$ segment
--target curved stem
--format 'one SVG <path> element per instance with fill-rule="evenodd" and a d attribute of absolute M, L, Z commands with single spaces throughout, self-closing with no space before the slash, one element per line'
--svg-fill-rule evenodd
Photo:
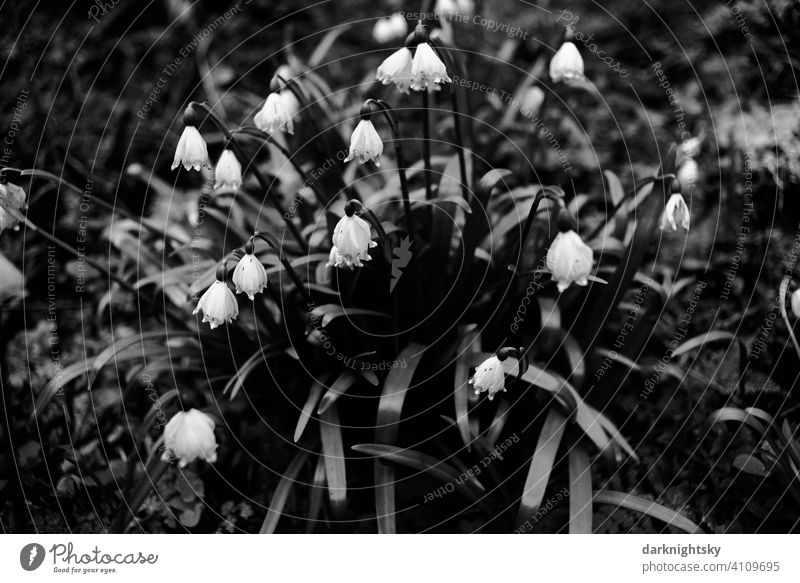
<path fill-rule="evenodd" d="M 547 198 L 551 200 L 558 201 L 558 197 L 548 192 L 547 189 L 543 189 L 538 192 L 533 202 L 522 231 L 517 254 L 514 265 L 514 274 L 518 272 L 526 240 L 528 236 L 542 199 Z"/>
<path fill-rule="evenodd" d="M 315 180 L 308 176 L 289 151 L 269 134 L 253 126 L 241 126 L 233 131 L 231 135 L 236 135 L 240 133 L 266 141 L 278 149 L 281 153 L 304 180 L 304 184 L 309 186 L 320 204 L 326 205 L 330 202 L 330 198 L 323 195 L 317 186 Z"/>
<path fill-rule="evenodd" d="M 266 197 L 281 216 L 285 224 L 300 246 L 302 250 L 308 251 L 308 245 L 297 227 L 292 220 L 290 216 L 286 214 L 280 203 L 274 196 L 270 196 L 270 184 L 253 163 L 249 165 L 252 170 L 261 187 L 265 190 Z M 189 107 L 196 106 L 206 112 L 207 116 L 214 124 L 225 136 L 235 154 L 242 160 L 247 160 L 248 157 L 240 146 L 236 141 L 233 134 L 214 113 L 210 107 L 206 103 L 190 102 Z M 272 141 L 272 137 L 268 137 L 268 140 Z"/>
<path fill-rule="evenodd" d="M 389 124 L 393 137 L 393 144 L 395 149 L 397 160 L 398 172 L 400 180 L 404 213 L 406 218 L 406 227 L 410 238 L 413 243 L 414 239 L 414 228 L 408 183 L 407 178 L 405 161 L 402 149 L 399 132 L 399 124 L 393 110 L 389 104 L 382 100 L 369 99 L 364 103 L 371 104 L 375 104 L 380 110 Z"/>
<path fill-rule="evenodd" d="M 590 241 L 599 235 L 608 223 L 610 219 L 614 217 L 628 201 L 629 196 L 627 196 L 622 198 L 595 228 L 591 232 L 585 239 L 586 241 Z M 668 173 L 663 175 L 649 177 L 643 180 L 640 184 L 635 186 L 632 190 L 634 196 L 645 186 L 653 182 L 661 180 L 669 179 L 671 180 L 675 178 L 675 173 Z"/>
<path fill-rule="evenodd" d="M 283 265 L 295 286 L 307 302 L 314 302 L 304 284 L 283 252 L 280 244 L 273 236 L 267 233 L 259 232 L 255 232 L 252 237 L 260 239 L 266 243 L 275 250 L 278 255 L 280 261 Z"/>

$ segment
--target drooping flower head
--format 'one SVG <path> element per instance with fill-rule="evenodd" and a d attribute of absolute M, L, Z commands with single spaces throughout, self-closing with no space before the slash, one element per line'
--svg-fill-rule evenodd
<path fill-rule="evenodd" d="M 370 118 L 369 113 L 362 113 L 362 116 L 351 137 L 349 154 L 344 161 L 347 162 L 356 158 L 362 164 L 366 163 L 368 160 L 372 160 L 376 166 L 380 166 L 380 157 L 383 151 L 383 143 Z"/>
<path fill-rule="evenodd" d="M 505 375 L 502 361 L 495 355 L 486 360 L 477 367 L 473 376 L 468 383 L 473 385 L 476 396 L 483 392 L 487 392 L 489 401 L 493 399 L 495 394 L 500 391 L 506 391 L 505 386 Z"/>
<path fill-rule="evenodd" d="M 450 83 L 452 79 L 448 76 L 444 62 L 440 59 L 428 42 L 422 42 L 417 45 L 414 53 L 411 70 L 411 89 L 417 91 L 425 91 L 429 89 L 438 89 L 441 83 Z"/>
<path fill-rule="evenodd" d="M 562 209 L 559 213 L 558 221 L 559 231 L 547 252 L 546 261 L 547 267 L 551 272 L 552 279 L 556 282 L 559 292 L 563 292 L 573 283 L 586 287 L 593 264 L 593 252 L 573 229 L 572 224 L 572 219 L 566 209 Z"/>
<path fill-rule="evenodd" d="M 206 143 L 202 136 L 195 126 L 195 114 L 192 108 L 188 107 L 184 113 L 183 119 L 185 127 L 177 145 L 174 158 L 171 168 L 173 171 L 181 165 L 187 170 L 193 169 L 199 171 L 205 166 L 208 166 L 208 152 Z"/>
<path fill-rule="evenodd" d="M 368 250 L 377 246 L 376 242 L 372 241 L 370 226 L 368 222 L 354 214 L 358 205 L 357 201 L 349 201 L 345 206 L 345 214 L 336 225 L 332 239 L 333 246 L 327 266 L 346 267 L 351 270 L 355 267 L 363 267 L 363 262 L 371 259 Z"/>
<path fill-rule="evenodd" d="M 407 47 L 403 47 L 395 52 L 384 60 L 377 70 L 376 75 L 376 79 L 385 85 L 391 83 L 395 83 L 399 91 L 408 95 L 411 86 L 412 78 L 412 68 L 413 58 L 411 50 Z"/>
<path fill-rule="evenodd" d="M 216 462 L 217 456 L 216 451 L 218 447 L 214 433 L 215 422 L 210 416 L 196 409 L 190 409 L 189 411 L 176 413 L 167 423 L 164 430 L 164 442 L 165 450 L 161 459 L 167 462 L 178 459 L 178 465 L 182 468 L 196 459 L 200 458 L 210 463 Z"/>
<path fill-rule="evenodd" d="M 204 316 L 202 322 L 210 324 L 212 330 L 223 324 L 229 323 L 238 317 L 239 312 L 238 305 L 235 296 L 227 284 L 218 277 L 216 281 L 211 285 L 201 297 L 192 315 L 195 315 L 202 311 Z"/>
<path fill-rule="evenodd" d="M 279 91 L 270 93 L 263 107 L 254 117 L 254 123 L 258 129 L 267 133 L 272 134 L 278 130 L 286 131 L 289 134 L 293 135 L 294 131 L 293 117 L 299 112 L 300 105 L 297 99 L 290 89 L 284 89 Z"/>
<path fill-rule="evenodd" d="M 26 192 L 20 187 L 11 183 L 0 183 L 0 197 L 3 201 L 0 205 L 0 233 L 7 229 L 19 230 L 19 219 L 13 216 L 5 207 L 18 211 L 25 205 L 26 199 Z"/>
<path fill-rule="evenodd" d="M 663 230 L 668 224 L 673 231 L 677 231 L 677 226 L 679 225 L 688 231 L 690 223 L 690 212 L 680 192 L 674 192 L 667 201 L 664 213 L 661 218 L 660 227 Z"/>
<path fill-rule="evenodd" d="M 550 61 L 549 72 L 552 81 L 555 83 L 562 81 L 569 81 L 581 79 L 584 74 L 584 62 L 575 44 L 569 41 L 565 41 Z"/>
<path fill-rule="evenodd" d="M 372 33 L 375 41 L 383 44 L 406 36 L 408 29 L 407 21 L 402 13 L 397 12 L 388 17 L 378 19 L 374 24 Z"/>
<path fill-rule="evenodd" d="M 239 261 L 234 270 L 232 281 L 236 287 L 236 293 L 245 293 L 252 302 L 256 293 L 261 293 L 267 285 L 268 281 L 266 270 L 253 253 L 252 241 L 249 241 L 246 247 L 246 253 Z"/>
<path fill-rule="evenodd" d="M 215 189 L 236 190 L 241 186 L 242 180 L 242 167 L 232 150 L 225 148 L 222 153 L 215 168 Z"/>

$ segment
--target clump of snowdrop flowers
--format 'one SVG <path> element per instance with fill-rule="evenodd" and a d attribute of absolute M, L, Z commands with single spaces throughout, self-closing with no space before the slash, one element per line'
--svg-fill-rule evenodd
<path fill-rule="evenodd" d="M 413 56 L 411 51 L 408 47 L 404 47 L 394 52 L 384 60 L 377 70 L 376 75 L 376 79 L 385 85 L 394 83 L 399 91 L 408 95 L 411 86 L 412 78 L 412 70 Z"/>
<path fill-rule="evenodd" d="M 192 315 L 195 315 L 202 311 L 204 316 L 202 322 L 210 324 L 212 330 L 223 324 L 227 324 L 238 317 L 239 311 L 238 305 L 234 294 L 228 286 L 220 277 L 218 272 L 216 281 L 211 285 L 201 297 Z M 224 272 L 224 267 L 220 269 Z"/>
<path fill-rule="evenodd" d="M 7 229 L 19 230 L 19 219 L 11 214 L 5 207 L 13 210 L 18 211 L 25 205 L 26 195 L 23 189 L 16 185 L 9 183 L 0 183 L 0 197 L 2 200 L 0 206 L 0 233 Z"/>
<path fill-rule="evenodd" d="M 473 385 L 476 396 L 484 392 L 488 393 L 488 399 L 493 400 L 495 393 L 502 391 L 506 391 L 505 386 L 505 375 L 502 361 L 496 355 L 487 359 L 476 368 L 474 375 L 468 383 Z"/>
<path fill-rule="evenodd" d="M 294 127 L 293 118 L 298 112 L 300 108 L 300 104 L 291 90 L 284 89 L 279 91 L 273 92 L 268 96 L 263 107 L 254 117 L 254 123 L 258 129 L 267 133 L 272 134 L 281 129 L 292 136 L 294 132 Z"/>
<path fill-rule="evenodd" d="M 588 278 L 593 265 L 593 253 L 590 247 L 584 243 L 580 236 L 575 231 L 572 226 L 572 219 L 566 209 L 562 209 L 559 213 L 558 220 L 559 233 L 555 238 L 547 252 L 546 261 L 547 267 L 551 272 L 553 281 L 557 283 L 558 291 L 563 292 L 573 283 L 582 286 L 587 286 Z"/>
<path fill-rule="evenodd" d="M 336 225 L 332 238 L 333 246 L 326 267 L 345 267 L 351 270 L 355 267 L 363 267 L 363 262 L 371 260 L 368 250 L 377 246 L 376 242 L 372 241 L 370 226 L 368 222 L 354 214 L 359 202 L 350 200 L 345 206 L 345 214 Z"/>
<path fill-rule="evenodd" d="M 208 166 L 208 152 L 206 143 L 202 136 L 195 126 L 196 123 L 194 111 L 190 108 L 185 111 L 183 119 L 185 127 L 177 145 L 174 158 L 171 168 L 173 171 L 181 165 L 187 170 L 193 169 L 199 171 L 205 166 Z"/>
<path fill-rule="evenodd" d="M 583 78 L 584 72 L 584 62 L 575 44 L 569 41 L 565 41 L 550 61 L 549 72 L 552 81 L 555 83 L 563 81 L 573 81 Z"/>
<path fill-rule="evenodd" d="M 374 40 L 379 43 L 387 43 L 393 40 L 405 37 L 408 31 L 408 26 L 404 14 L 397 12 L 388 17 L 379 19 L 375 22 L 372 33 Z"/>
<path fill-rule="evenodd" d="M 162 456 L 162 461 L 168 462 L 177 459 L 179 467 L 183 468 L 194 460 L 199 458 L 211 463 L 215 462 L 217 458 L 216 451 L 218 447 L 214 433 L 215 422 L 210 416 L 196 409 L 190 409 L 189 411 L 176 413 L 167 423 L 164 430 L 164 440 L 165 450 Z"/>
<path fill-rule="evenodd" d="M 383 143 L 371 120 L 368 106 L 366 106 L 366 110 L 362 108 L 361 118 L 352 135 L 350 143 L 349 154 L 344 161 L 347 162 L 357 157 L 359 163 L 363 164 L 370 160 L 374 162 L 376 166 L 380 166 L 380 157 L 383 151 Z"/>
<path fill-rule="evenodd" d="M 429 89 L 438 90 L 441 83 L 449 83 L 453 80 L 447 75 L 446 66 L 433 49 L 428 42 L 422 42 L 417 45 L 414 53 L 411 70 L 411 89 L 417 91 L 425 91 Z"/>
<path fill-rule="evenodd" d="M 681 193 L 680 187 L 676 181 L 672 181 L 672 193 L 666 204 L 664 213 L 661 218 L 660 227 L 662 230 L 668 225 L 673 231 L 677 231 L 678 224 L 688 231 L 690 223 L 690 213 L 685 201 Z"/>
<path fill-rule="evenodd" d="M 262 292 L 268 283 L 267 271 L 253 253 L 253 243 L 251 239 L 247 244 L 245 248 L 245 254 L 239 261 L 232 276 L 232 281 L 236 287 L 236 293 L 245 293 L 252 302 L 256 293 Z"/>
<path fill-rule="evenodd" d="M 226 148 L 222 152 L 215 168 L 215 189 L 236 190 L 241 186 L 242 180 L 242 168 L 241 164 L 232 151 Z"/>

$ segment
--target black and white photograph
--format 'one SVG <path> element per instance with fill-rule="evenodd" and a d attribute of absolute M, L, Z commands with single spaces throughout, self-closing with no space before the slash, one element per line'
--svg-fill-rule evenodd
<path fill-rule="evenodd" d="M 791 534 L 800 533 L 800 8 L 798 0 L 26 0 L 0 4 L 0 574 L 4 581 L 260 576 L 324 581 L 495 580 L 501 577 L 612 581 L 798 581 L 800 567 Z"/>

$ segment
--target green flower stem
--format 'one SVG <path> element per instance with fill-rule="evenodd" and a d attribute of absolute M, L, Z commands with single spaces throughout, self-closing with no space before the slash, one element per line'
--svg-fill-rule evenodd
<path fill-rule="evenodd" d="M 312 178 L 308 176 L 289 151 L 269 134 L 253 126 L 242 126 L 231 133 L 235 135 L 240 133 L 266 141 L 276 147 L 304 180 L 304 184 L 309 186 L 314 193 L 320 204 L 327 205 L 331 199 L 323 194 L 316 185 L 316 183 Z"/>
<path fill-rule="evenodd" d="M 389 104 L 382 100 L 368 99 L 365 103 L 377 106 L 389 124 L 393 135 L 393 144 L 396 152 L 398 171 L 401 187 L 403 207 L 406 220 L 406 227 L 409 236 L 413 244 L 415 231 L 414 227 L 412 211 L 410 203 L 410 196 L 406 172 L 406 168 L 399 131 L 399 124 L 393 110 Z"/>
<path fill-rule="evenodd" d="M 372 210 L 362 206 L 362 213 L 375 229 L 379 238 L 389 276 L 391 279 L 392 269 L 392 254 L 393 256 L 391 241 L 382 226 L 379 219 Z M 395 353 L 399 353 L 399 307 L 397 294 L 390 293 L 392 332 Z"/>
<path fill-rule="evenodd" d="M 280 203 L 274 196 L 270 196 L 270 184 L 253 163 L 249 165 L 260 185 L 265 191 L 267 199 L 281 216 L 288 229 L 299 245 L 302 250 L 308 251 L 308 244 L 304 239 L 302 235 L 290 216 L 286 214 Z M 211 108 L 205 103 L 191 102 L 188 107 L 197 107 L 206 112 L 207 116 L 218 129 L 224 134 L 235 154 L 243 161 L 249 159 L 241 147 L 236 141 L 233 134 L 213 112 Z M 268 140 L 273 140 L 269 136 Z"/>
<path fill-rule="evenodd" d="M 453 117 L 454 129 L 454 136 L 459 163 L 459 167 L 461 179 L 462 195 L 465 200 L 470 201 L 470 195 L 469 186 L 470 180 L 467 174 L 464 142 L 461 124 L 461 112 L 458 100 L 458 88 L 451 83 L 450 87 L 451 109 Z M 430 44 L 444 62 L 449 71 L 456 71 L 455 62 L 449 50 L 445 49 L 444 45 L 436 40 L 431 40 Z"/>
<path fill-rule="evenodd" d="M 517 255 L 513 266 L 514 270 L 513 277 L 518 273 L 526 241 L 541 202 L 545 198 L 558 202 L 560 200 L 558 196 L 544 188 L 536 194 L 522 231 L 519 243 Z"/>
<path fill-rule="evenodd" d="M 430 133 L 429 95 L 427 90 L 421 91 L 422 109 L 423 133 L 423 153 L 425 168 L 424 174 L 425 176 L 426 200 L 432 200 L 433 196 L 432 191 L 431 158 Z"/>
<path fill-rule="evenodd" d="M 259 232 L 255 232 L 251 239 L 258 238 L 268 244 L 278 254 L 279 260 L 283 265 L 294 285 L 304 298 L 306 302 L 313 303 L 313 299 L 305 285 L 299 277 L 288 259 L 283 252 L 280 244 L 273 236 L 267 233 Z"/>
<path fill-rule="evenodd" d="M 626 196 L 615 205 L 611 212 L 607 213 L 605 217 L 600 222 L 590 233 L 585 239 L 586 241 L 590 241 L 597 237 L 609 222 L 629 200 L 629 196 Z M 631 192 L 635 194 L 639 192 L 643 187 L 653 182 L 664 180 L 674 180 L 676 175 L 673 173 L 667 173 L 663 175 L 648 177 L 639 184 L 634 187 Z"/>

